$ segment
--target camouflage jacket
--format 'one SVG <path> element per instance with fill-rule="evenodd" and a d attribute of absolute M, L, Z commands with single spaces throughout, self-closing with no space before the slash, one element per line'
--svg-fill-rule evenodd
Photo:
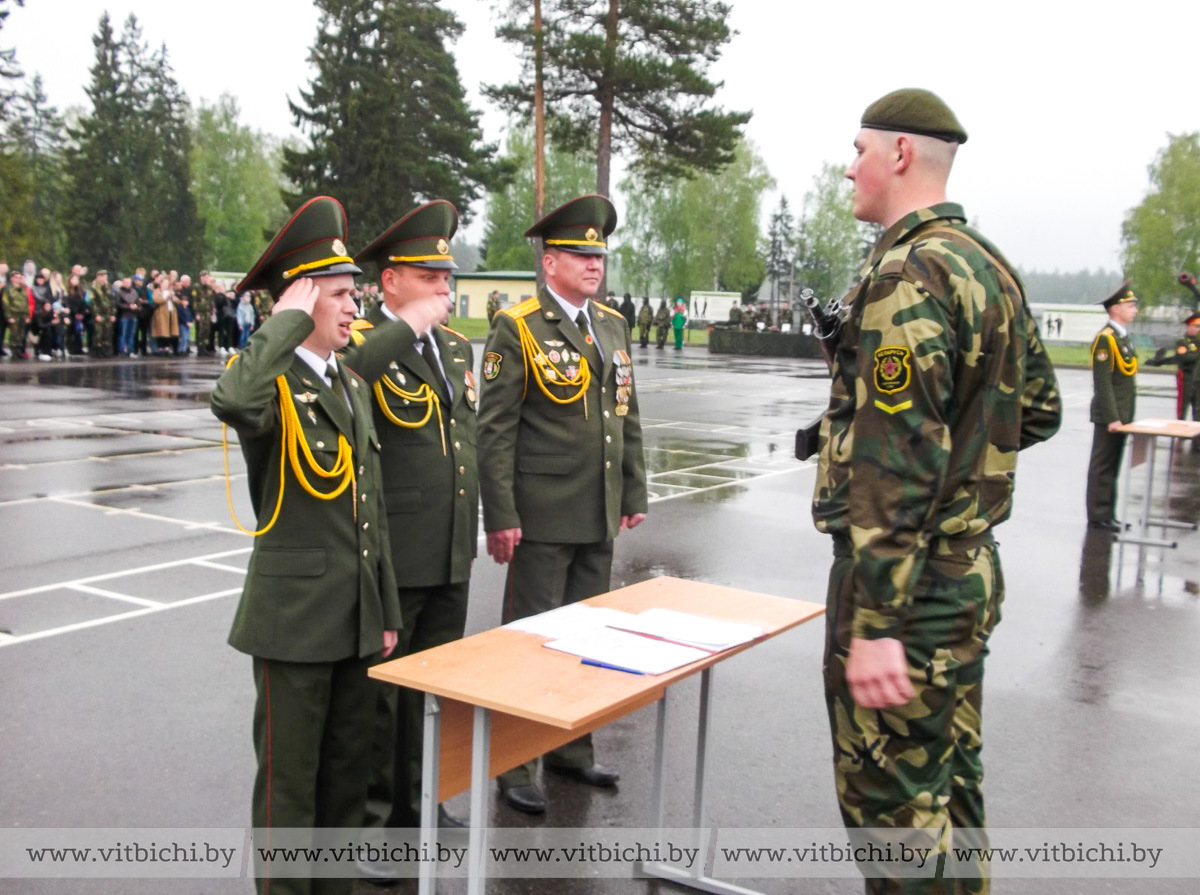
<path fill-rule="evenodd" d="M 830 403 L 822 422 L 813 515 L 818 529 L 850 540 L 854 559 L 854 637 L 897 637 L 933 539 L 967 538 L 984 534 L 1010 514 L 1018 450 L 1051 437 L 1061 424 L 1061 404 L 1056 378 L 1012 268 L 992 245 L 966 226 L 961 206 L 946 203 L 912 212 L 882 234 L 861 269 L 861 280 L 846 297 L 846 320 L 833 364 Z"/>
<path fill-rule="evenodd" d="M 1093 342 L 1091 352 L 1094 392 L 1090 410 L 1090 418 L 1093 423 L 1106 426 L 1114 422 L 1128 423 L 1133 421 L 1136 402 L 1135 376 L 1138 369 L 1138 360 L 1135 348 L 1128 334 L 1121 335 L 1109 321 L 1099 332 Z"/>

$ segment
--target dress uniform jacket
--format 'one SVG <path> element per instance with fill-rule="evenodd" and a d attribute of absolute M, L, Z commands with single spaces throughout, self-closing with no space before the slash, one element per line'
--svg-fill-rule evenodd
<path fill-rule="evenodd" d="M 644 458 L 636 389 L 633 382 L 628 326 L 621 314 L 594 300 L 587 303 L 590 321 L 604 355 L 602 360 L 573 321 L 564 319 L 562 308 L 544 288 L 539 295 L 497 314 L 485 351 L 479 425 L 479 465 L 486 531 L 521 528 L 524 540 L 548 543 L 596 543 L 616 538 L 621 516 L 647 512 Z M 578 386 L 565 386 L 546 362 L 568 374 L 581 363 L 574 355 L 585 358 L 592 375 L 583 398 L 563 404 L 578 391 Z M 518 322 L 525 322 L 534 344 L 522 344 Z M 563 350 L 570 351 L 572 360 L 563 361 Z"/>
<path fill-rule="evenodd" d="M 1137 367 L 1136 351 L 1128 334 L 1121 336 L 1110 322 L 1102 328 L 1093 343 L 1091 354 L 1094 385 L 1094 394 L 1091 406 L 1091 422 L 1105 426 L 1114 422 L 1128 423 L 1133 419 L 1135 408 L 1135 375 Z"/>
<path fill-rule="evenodd" d="M 392 564 L 387 554 L 388 530 L 381 489 L 380 444 L 375 432 L 366 384 L 339 364 L 340 381 L 330 389 L 294 351 L 313 330 L 313 320 L 300 310 L 288 310 L 267 319 L 250 343 L 219 379 L 210 401 L 215 415 L 238 432 L 247 467 L 252 504 L 261 526 L 274 514 L 281 477 L 281 412 L 276 376 L 285 376 L 304 439 L 315 461 L 327 471 L 335 465 L 339 432 L 352 445 L 355 483 L 332 501 L 309 496 L 290 467 L 283 471 L 283 504 L 273 528 L 256 538 L 241 599 L 228 642 L 240 651 L 262 658 L 294 662 L 330 662 L 373 655 L 381 651 L 384 631 L 400 629 L 401 619 Z M 332 484 L 307 468 L 303 454 L 298 461 L 316 490 L 328 492 Z M 342 391 L 354 407 L 352 416 Z"/>
<path fill-rule="evenodd" d="M 391 321 L 377 305 L 355 328 L 353 340 L 342 359 L 372 385 L 371 404 L 382 453 L 384 498 L 388 514 L 393 565 L 400 587 L 423 587 L 468 581 L 477 546 L 479 489 L 475 455 L 477 386 L 473 370 L 473 355 L 469 339 L 445 327 L 435 327 L 433 333 L 445 373 L 454 393 L 448 397 L 445 382 L 415 348 L 416 336 L 405 321 Z M 438 397 L 441 417 L 426 401 L 415 401 L 396 394 L 382 379 L 411 394 L 427 384 Z M 390 416 L 408 423 L 419 423 L 429 413 L 425 424 L 411 429 L 394 422 Z"/>

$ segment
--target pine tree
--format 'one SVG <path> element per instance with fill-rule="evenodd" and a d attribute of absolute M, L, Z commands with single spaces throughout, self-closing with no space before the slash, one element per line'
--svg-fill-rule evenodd
<path fill-rule="evenodd" d="M 55 107 L 50 105 L 40 74 L 35 74 L 22 93 L 17 96 L 8 132 L 12 151 L 23 161 L 29 192 L 29 210 L 32 253 L 39 261 L 52 266 L 68 264 L 61 212 L 66 193 L 63 167 L 66 136 L 64 124 Z"/>
<path fill-rule="evenodd" d="M 95 60 L 91 69 L 91 83 L 85 90 L 93 108 L 69 132 L 74 145 L 68 152 L 66 166 L 70 189 L 67 196 L 65 222 L 68 244 L 75 259 L 94 268 L 119 269 L 126 246 L 124 216 L 127 210 L 125 175 L 128 146 L 123 132 L 128 111 L 124 79 L 120 69 L 120 47 L 114 35 L 109 15 L 104 13 L 94 38 Z"/>
<path fill-rule="evenodd" d="M 284 149 L 283 173 L 298 187 L 287 199 L 291 208 L 313 194 L 332 194 L 344 204 L 356 239 L 369 239 L 417 203 L 441 197 L 454 203 L 465 221 L 482 190 L 502 179 L 503 171 L 494 163 L 495 145 L 483 143 L 477 113 L 468 107 L 453 56 L 445 47 L 464 30 L 457 18 L 432 0 L 315 0 L 321 12 L 317 36 L 309 57 L 318 75 L 290 106 L 297 124 L 309 133 L 309 145 L 302 150 Z"/>
<path fill-rule="evenodd" d="M 652 181 L 719 169 L 733 160 L 741 128 L 751 117 L 750 112 L 726 112 L 710 105 L 719 84 L 708 80 L 707 71 L 733 33 L 728 26 L 729 4 L 713 0 L 547 0 L 543 3 L 544 91 L 550 135 L 566 150 L 593 150 L 596 155 L 596 192 L 609 195 L 611 154 L 629 152 L 634 169 Z M 512 112 L 527 118 L 531 115 L 534 35 L 527 1 L 510 0 L 498 36 L 521 46 L 525 70 L 516 84 L 488 87 L 487 94 Z"/>

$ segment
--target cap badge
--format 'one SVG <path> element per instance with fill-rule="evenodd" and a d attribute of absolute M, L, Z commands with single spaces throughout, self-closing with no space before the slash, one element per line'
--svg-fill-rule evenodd
<path fill-rule="evenodd" d="M 597 230 L 593 227 L 589 227 L 585 234 L 585 239 L 589 241 L 596 241 L 599 235 Z"/>
<path fill-rule="evenodd" d="M 438 253 L 444 255 L 449 253 L 449 244 L 444 238 L 438 240 L 436 247 Z"/>
<path fill-rule="evenodd" d="M 344 256 L 348 253 L 344 244 L 340 239 L 335 238 L 331 244 L 332 251 L 335 255 Z"/>

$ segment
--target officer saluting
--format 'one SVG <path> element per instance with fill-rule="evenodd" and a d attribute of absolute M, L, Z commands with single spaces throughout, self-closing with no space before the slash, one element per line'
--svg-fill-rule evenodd
<path fill-rule="evenodd" d="M 537 296 L 497 314 L 485 351 L 479 425 L 480 477 L 488 552 L 497 562 L 509 564 L 502 616 L 505 623 L 608 591 L 614 540 L 621 529 L 634 527 L 646 517 L 647 497 L 642 440 L 633 375 L 628 324 L 620 313 L 593 299 L 603 278 L 606 238 L 616 226 L 616 212 L 607 197 L 591 195 L 576 198 L 541 218 L 525 235 L 544 239 L 543 266 L 546 284 Z M 613 786 L 619 775 L 596 764 L 589 735 L 547 754 L 547 767 L 594 786 Z M 500 787 L 509 805 L 530 813 L 545 812 L 545 798 L 533 777 L 534 762 L 501 775 Z"/>
<path fill-rule="evenodd" d="M 394 648 L 401 619 L 390 558 L 376 434 L 366 384 L 337 361 L 334 352 L 349 340 L 355 307 L 350 295 L 358 269 L 346 251 L 346 217 L 338 201 L 324 196 L 311 199 L 291 217 L 237 289 L 268 288 L 278 299 L 272 313 L 217 382 L 211 401 L 213 414 L 238 432 L 258 527 L 244 588 L 228 642 L 252 657 L 257 696 L 252 729 L 258 765 L 251 804 L 255 828 L 361 827 L 368 775 L 369 737 L 374 694 L 367 677 L 368 665 Z M 273 892 L 311 892 L 311 879 L 258 879 L 258 886 Z M 353 881 L 329 882 L 321 890 L 350 892 Z"/>
<path fill-rule="evenodd" d="M 1137 297 L 1126 281 L 1109 297 L 1101 302 L 1109 315 L 1109 320 L 1096 336 L 1091 350 L 1094 390 L 1090 417 L 1095 426 L 1088 474 L 1086 500 L 1089 526 L 1116 532 L 1122 529 L 1115 517 L 1116 482 L 1126 437 L 1114 429 L 1133 420 L 1136 394 L 1135 381 L 1139 361 L 1127 328 L 1137 315 Z"/>
<path fill-rule="evenodd" d="M 475 458 L 477 385 L 470 342 L 464 335 L 430 322 L 444 318 L 449 309 L 449 278 L 456 267 L 448 248 L 458 223 L 458 213 L 449 201 L 437 200 L 413 209 L 357 254 L 355 261 L 378 265 L 382 300 L 353 326 L 352 341 L 342 360 L 371 384 L 373 413 L 382 448 L 383 482 L 403 624 L 398 656 L 422 651 L 463 637 L 471 564 L 477 551 L 478 483 Z M 375 749 L 367 812 L 367 825 L 397 828 L 418 826 L 423 719 L 423 694 L 378 683 Z"/>

